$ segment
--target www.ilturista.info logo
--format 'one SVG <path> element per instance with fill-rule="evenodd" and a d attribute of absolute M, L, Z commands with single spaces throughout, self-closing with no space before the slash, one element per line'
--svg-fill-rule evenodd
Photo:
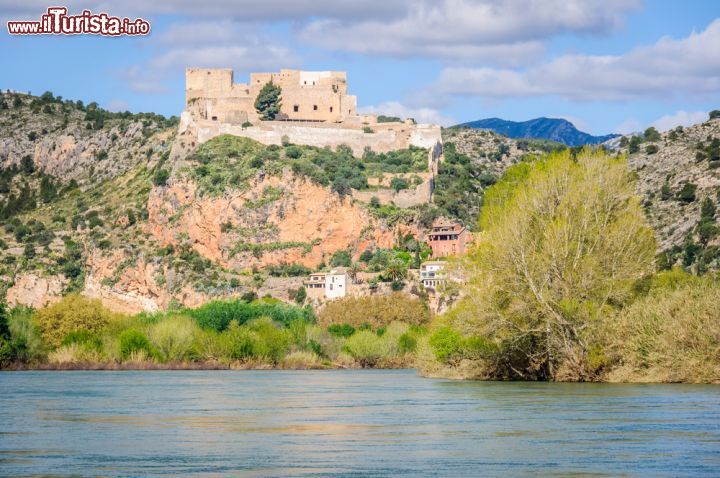
<path fill-rule="evenodd" d="M 57 35 L 66 35 L 87 34 L 109 36 L 136 35 L 147 35 L 150 31 L 150 23 L 140 18 L 133 20 L 111 16 L 106 13 L 93 14 L 90 10 L 84 10 L 80 15 L 68 15 L 67 7 L 49 7 L 46 13 L 42 15 L 40 21 L 7 21 L 8 32 L 13 35 L 40 35 L 44 34 Z"/>

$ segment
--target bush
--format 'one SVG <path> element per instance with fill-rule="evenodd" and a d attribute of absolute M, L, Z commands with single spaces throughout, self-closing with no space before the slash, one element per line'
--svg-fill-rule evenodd
<path fill-rule="evenodd" d="M 202 327 L 209 328 L 219 331 L 225 330 L 233 319 L 241 325 L 261 317 L 266 317 L 283 324 L 288 324 L 294 320 L 313 321 L 314 317 L 311 309 L 277 303 L 257 302 L 249 303 L 239 300 L 229 300 L 225 301 L 212 301 L 196 309 L 185 309 L 183 313 L 194 319 Z"/>
<path fill-rule="evenodd" d="M 164 186 L 166 185 L 170 175 L 169 171 L 165 169 L 160 169 L 155 172 L 153 179 L 153 184 L 156 186 Z"/>
<path fill-rule="evenodd" d="M 173 316 L 165 319 L 150 327 L 148 336 L 161 361 L 182 361 L 190 358 L 193 342 L 196 336 L 199 332 L 198 326 L 191 318 L 183 316 Z"/>
<path fill-rule="evenodd" d="M 650 142 L 656 142 L 661 140 L 661 136 L 657 129 L 653 127 L 648 127 L 645 131 L 643 135 L 644 140 Z"/>
<path fill-rule="evenodd" d="M 323 326 L 330 326 L 334 324 L 347 324 L 357 329 L 364 324 L 369 324 L 375 329 L 386 326 L 395 320 L 409 324 L 424 324 L 430 320 L 430 313 L 426 305 L 420 299 L 409 297 L 399 292 L 383 296 L 347 297 L 330 302 L 323 308 L 317 321 Z"/>
<path fill-rule="evenodd" d="M 345 349 L 363 368 L 375 366 L 380 359 L 389 357 L 391 355 L 389 345 L 387 340 L 368 330 L 361 330 L 346 340 Z"/>
<path fill-rule="evenodd" d="M 720 110 L 711 110 L 709 114 L 709 118 L 710 120 L 720 118 Z"/>
<path fill-rule="evenodd" d="M 351 266 L 352 261 L 350 253 L 348 250 L 339 250 L 332 254 L 330 261 L 330 265 L 333 267 L 347 267 Z"/>
<path fill-rule="evenodd" d="M 57 303 L 36 311 L 33 316 L 33 322 L 47 343 L 53 347 L 58 347 L 66 336 L 73 332 L 99 333 L 103 328 L 113 320 L 120 316 L 111 312 L 104 308 L 99 300 L 86 298 L 78 294 L 73 293 L 68 295 Z"/>
<path fill-rule="evenodd" d="M 696 195 L 697 185 L 692 183 L 686 182 L 681 189 L 677 194 L 677 199 L 682 202 L 686 203 L 690 203 L 696 201 Z"/>
<path fill-rule="evenodd" d="M 610 375 L 610 379 L 623 381 L 710 382 L 717 379 L 720 368 L 720 357 L 717 352 L 717 345 L 720 341 L 720 322 L 718 318 L 718 305 L 720 301 L 720 283 L 707 279 L 687 279 L 683 285 L 668 287 L 662 285 L 624 311 L 613 327 L 617 327 L 613 336 L 617 338 L 619 345 L 615 350 L 617 354 L 615 358 L 621 366 Z"/>
<path fill-rule="evenodd" d="M 646 153 L 652 155 L 652 154 L 656 154 L 659 150 L 658 146 L 653 144 L 646 146 Z"/>
<path fill-rule="evenodd" d="M 391 180 L 390 187 L 396 191 L 396 192 L 401 190 L 406 189 L 409 187 L 408 183 L 404 178 L 398 177 L 393 177 Z"/>
<path fill-rule="evenodd" d="M 331 334 L 338 337 L 344 337 L 346 338 L 352 336 L 355 332 L 355 328 L 348 324 L 332 324 L 327 327 L 327 331 Z"/>
<path fill-rule="evenodd" d="M 144 359 L 153 356 L 153 350 L 150 342 L 146 336 L 141 331 L 134 328 L 130 328 L 122 332 L 119 337 L 120 351 L 120 358 L 122 361 L 138 359 Z"/>

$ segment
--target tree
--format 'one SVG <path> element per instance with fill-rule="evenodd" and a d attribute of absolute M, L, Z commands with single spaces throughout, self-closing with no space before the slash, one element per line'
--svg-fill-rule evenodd
<path fill-rule="evenodd" d="M 98 333 L 111 321 L 119 316 L 104 308 L 98 299 L 89 299 L 77 294 L 69 294 L 59 302 L 39 310 L 33 316 L 33 322 L 47 343 L 54 347 L 58 347 L 68 333 L 84 331 L 91 333 Z"/>
<path fill-rule="evenodd" d="M 639 151 L 640 145 L 642 143 L 642 139 L 638 136 L 633 135 L 629 142 L 628 148 L 628 152 L 631 154 L 636 153 Z"/>
<path fill-rule="evenodd" d="M 330 263 L 331 267 L 349 267 L 352 261 L 350 253 L 348 250 L 338 250 L 331 256 Z"/>
<path fill-rule="evenodd" d="M 720 110 L 711 110 L 709 114 L 709 118 L 710 120 L 720 118 Z"/>
<path fill-rule="evenodd" d="M 408 181 L 401 177 L 393 177 L 391 180 L 390 184 L 391 188 L 395 190 L 397 192 L 401 190 L 409 188 L 408 187 Z"/>
<path fill-rule="evenodd" d="M 296 294 L 295 299 L 296 303 L 300 304 L 304 303 L 307 297 L 307 293 L 304 287 L 299 287 Z"/>
<path fill-rule="evenodd" d="M 497 350 L 487 361 L 492 374 L 499 377 L 528 379 L 568 377 L 581 378 L 593 342 L 587 332 L 600 311 L 626 302 L 632 294 L 634 282 L 652 272 L 656 246 L 653 234 L 646 221 L 631 173 L 624 159 L 611 157 L 602 151 L 583 149 L 574 159 L 568 151 L 553 154 L 534 163 L 520 163 L 510 168 L 501 181 L 487 191 L 480 221 L 484 236 L 463 264 L 468 281 L 466 295 L 449 314 L 448 321 L 459 332 L 479 338 L 480 343 L 491 343 Z"/>
<path fill-rule="evenodd" d="M 261 89 L 255 101 L 254 105 L 262 120 L 274 120 L 281 109 L 281 87 L 270 81 Z"/>
<path fill-rule="evenodd" d="M 650 127 L 645 130 L 643 137 L 645 141 L 654 142 L 659 141 L 661 140 L 661 136 L 660 134 L 655 127 Z"/>
<path fill-rule="evenodd" d="M 685 182 L 681 190 L 677 194 L 677 199 L 682 202 L 687 203 L 695 202 L 696 196 L 697 185 L 687 182 Z"/>
<path fill-rule="evenodd" d="M 357 283 L 357 277 L 359 273 L 360 273 L 362 269 L 359 263 L 355 262 L 351 264 L 351 265 L 348 269 L 348 275 L 352 282 L 353 283 Z"/>
<path fill-rule="evenodd" d="M 153 179 L 153 184 L 157 186 L 162 186 L 166 185 L 170 175 L 169 171 L 165 169 L 160 169 L 155 172 Z"/>
<path fill-rule="evenodd" d="M 35 168 L 34 162 L 32 157 L 30 155 L 26 155 L 21 158 L 20 168 L 23 172 L 27 174 L 31 174 L 34 172 Z"/>
<path fill-rule="evenodd" d="M 403 262 L 399 260 L 392 260 L 388 265 L 385 272 L 392 282 L 396 282 L 400 281 L 406 277 L 407 272 L 407 268 Z"/>

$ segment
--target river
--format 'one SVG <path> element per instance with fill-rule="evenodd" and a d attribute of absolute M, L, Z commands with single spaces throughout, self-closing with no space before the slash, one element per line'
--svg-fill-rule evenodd
<path fill-rule="evenodd" d="M 536 476 L 581 475 L 606 476 L 720 476 L 720 386 L 461 382 L 420 378 L 412 371 L 155 371 L 75 372 L 0 372 L 0 475 L 68 475 L 139 476 L 175 474 L 201 476 Z"/>

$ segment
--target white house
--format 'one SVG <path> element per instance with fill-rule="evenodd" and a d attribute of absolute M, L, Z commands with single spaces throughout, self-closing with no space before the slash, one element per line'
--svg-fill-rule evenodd
<path fill-rule="evenodd" d="M 446 280 L 444 271 L 446 263 L 441 261 L 428 261 L 421 264 L 420 273 L 420 281 L 426 289 L 434 289 L 444 284 Z"/>
<path fill-rule="evenodd" d="M 345 297 L 348 292 L 349 283 L 345 268 L 338 268 L 326 273 L 320 272 L 311 274 L 303 283 L 309 297 L 314 298 L 319 298 L 324 297 L 328 299 L 335 299 Z"/>

